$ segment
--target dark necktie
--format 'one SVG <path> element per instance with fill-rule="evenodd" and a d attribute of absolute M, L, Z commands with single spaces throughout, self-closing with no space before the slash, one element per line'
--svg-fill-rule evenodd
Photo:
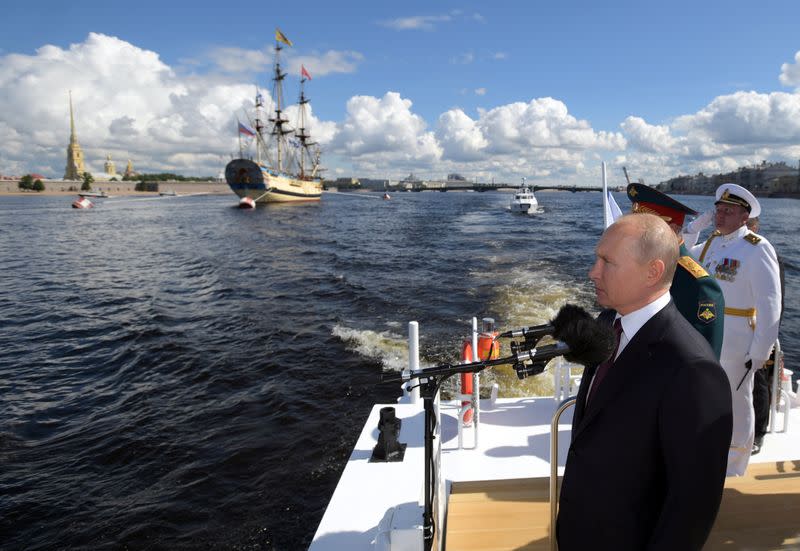
<path fill-rule="evenodd" d="M 613 352 L 609 358 L 598 366 L 595 375 L 589 394 L 587 398 L 587 403 L 590 401 L 591 397 L 613 364 L 619 348 L 620 338 L 622 333 L 621 318 L 617 318 L 614 323 L 613 326 L 615 332 L 616 344 Z"/>

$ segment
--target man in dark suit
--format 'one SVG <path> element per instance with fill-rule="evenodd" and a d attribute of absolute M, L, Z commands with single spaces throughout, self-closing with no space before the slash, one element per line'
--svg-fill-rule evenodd
<path fill-rule="evenodd" d="M 580 384 L 560 498 L 557 533 L 560 551 L 588 550 L 640 550 L 687 551 L 701 549 L 716 518 L 723 490 L 732 428 L 731 395 L 728 380 L 708 343 L 676 309 L 668 293 L 678 258 L 678 239 L 662 218 L 649 214 L 633 214 L 622 217 L 605 231 L 596 249 L 597 260 L 589 273 L 600 305 L 609 308 L 600 316 L 621 329 L 618 349 L 608 362 L 587 368 Z"/>

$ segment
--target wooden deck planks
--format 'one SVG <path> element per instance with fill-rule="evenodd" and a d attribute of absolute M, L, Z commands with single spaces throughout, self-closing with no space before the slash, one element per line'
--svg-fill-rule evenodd
<path fill-rule="evenodd" d="M 715 525 L 704 549 L 709 551 L 720 550 L 800 550 L 800 461 L 751 464 L 744 476 L 727 478 L 722 503 Z"/>
<path fill-rule="evenodd" d="M 549 550 L 549 520 L 550 516 L 548 478 L 458 482 L 452 484 L 448 507 L 446 544 L 449 551 Z M 704 549 L 708 551 L 720 550 L 731 551 L 763 551 L 800 549 L 800 461 L 752 464 L 744 477 L 727 478 L 721 508 L 713 530 Z"/>
<path fill-rule="evenodd" d="M 461 551 L 518 550 L 549 550 L 549 490 L 547 478 L 527 479 L 453 483 L 448 507 L 446 544 L 448 549 Z"/>

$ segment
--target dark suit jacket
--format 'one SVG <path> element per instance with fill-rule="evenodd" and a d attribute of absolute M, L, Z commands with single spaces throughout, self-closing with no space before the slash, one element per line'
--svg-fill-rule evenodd
<path fill-rule="evenodd" d="M 619 356 L 586 406 L 586 395 L 596 366 L 587 368 L 580 384 L 573 421 L 571 440 L 561 489 L 557 533 L 560 551 L 609 550 L 639 550 L 690 551 L 702 547 L 711 529 L 721 501 L 732 429 L 732 408 L 730 387 L 726 376 L 706 340 L 694 330 L 670 302 L 638 331 Z M 614 311 L 606 311 L 600 316 L 613 321 Z"/>

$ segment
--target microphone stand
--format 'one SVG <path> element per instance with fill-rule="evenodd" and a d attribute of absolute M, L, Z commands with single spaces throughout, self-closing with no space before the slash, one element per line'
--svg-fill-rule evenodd
<path fill-rule="evenodd" d="M 428 551 L 432 549 L 436 529 L 433 510 L 436 486 L 435 473 L 436 466 L 434 461 L 433 446 L 435 437 L 436 419 L 434 408 L 434 401 L 442 383 L 453 374 L 472 372 L 480 372 L 489 367 L 512 363 L 517 375 L 520 379 L 540 373 L 544 370 L 546 363 L 552 358 L 532 362 L 529 366 L 516 355 L 492 360 L 483 360 L 471 363 L 454 365 L 444 364 L 428 368 L 402 373 L 400 378 L 419 378 L 420 395 L 423 399 L 424 411 L 424 485 L 425 500 L 423 514 L 423 534 L 424 550 Z M 385 378 L 385 380 L 397 380 L 397 374 Z M 407 390 L 414 388 L 409 386 Z"/>

